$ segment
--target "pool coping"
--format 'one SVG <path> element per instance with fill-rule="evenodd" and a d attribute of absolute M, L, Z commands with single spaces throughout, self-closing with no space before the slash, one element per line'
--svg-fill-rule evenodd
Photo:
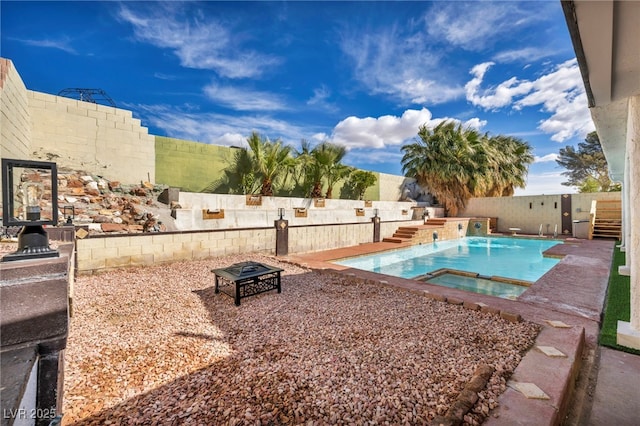
<path fill-rule="evenodd" d="M 405 289 L 441 302 L 461 305 L 465 308 L 497 314 L 509 321 L 528 320 L 540 325 L 541 330 L 532 348 L 527 351 L 508 383 L 508 387 L 498 400 L 499 406 L 491 412 L 485 423 L 491 425 L 531 424 L 554 425 L 561 423 L 567 414 L 578 374 L 592 368 L 591 362 L 583 362 L 586 352 L 595 350 L 597 342 L 615 242 L 611 240 L 582 240 L 560 237 L 564 242 L 545 251 L 545 255 L 561 258 L 560 262 L 538 280 L 516 300 L 504 299 L 356 269 L 329 263 L 333 260 L 407 247 L 412 245 L 407 243 L 366 243 L 355 246 L 287 256 L 286 260 L 321 272 L 343 274 L 375 284 Z M 518 383 L 533 383 L 547 395 L 548 399 L 527 398 L 516 388 Z M 540 348 L 553 347 L 565 356 L 548 356 Z M 534 236 L 518 235 L 525 238 Z"/>

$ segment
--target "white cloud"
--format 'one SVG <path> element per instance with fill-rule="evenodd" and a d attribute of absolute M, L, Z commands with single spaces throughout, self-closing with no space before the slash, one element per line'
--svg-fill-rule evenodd
<path fill-rule="evenodd" d="M 313 90 L 314 94 L 311 98 L 306 101 L 307 105 L 319 107 L 325 110 L 333 112 L 338 112 L 338 107 L 334 104 L 330 103 L 328 100 L 331 96 L 331 91 L 327 86 L 323 85 Z"/>
<path fill-rule="evenodd" d="M 467 50 L 480 51 L 498 41 L 505 33 L 512 34 L 525 28 L 534 22 L 544 18 L 543 8 L 540 3 L 536 3 L 537 13 L 526 9 L 530 6 L 519 2 L 481 2 L 436 2 L 432 8 L 428 11 L 424 19 L 429 35 L 439 41 L 445 41 L 449 44 L 463 48 Z"/>
<path fill-rule="evenodd" d="M 12 39 L 25 44 L 31 46 L 43 48 L 51 48 L 61 50 L 69 54 L 78 55 L 77 50 L 71 45 L 71 41 L 68 37 L 64 37 L 59 39 L 50 39 L 52 38 L 44 39 Z"/>
<path fill-rule="evenodd" d="M 330 139 L 335 143 L 342 144 L 349 148 L 383 148 L 390 145 L 398 145 L 417 135 L 420 126 L 427 124 L 431 121 L 432 115 L 428 109 L 424 108 L 420 110 L 406 110 L 400 117 L 387 115 L 376 118 L 370 117 L 360 118 L 353 116 L 348 117 L 337 124 Z"/>
<path fill-rule="evenodd" d="M 244 147 L 248 147 L 247 136 L 237 133 L 226 133 L 221 136 L 217 138 L 213 139 L 211 143 L 218 145 L 229 146 Z"/>
<path fill-rule="evenodd" d="M 556 161 L 558 157 L 558 153 L 550 153 L 552 154 L 548 154 L 541 157 L 539 156 L 535 156 L 534 159 L 534 163 L 551 162 L 552 162 Z"/>
<path fill-rule="evenodd" d="M 396 28 L 387 28 L 356 35 L 343 33 L 340 45 L 343 52 L 352 62 L 355 78 L 374 94 L 385 94 L 407 103 L 421 104 L 430 103 L 434 104 L 443 103 L 463 96 L 464 89 L 452 80 L 447 71 L 448 65 L 442 61 L 442 53 L 429 48 L 428 40 L 423 33 L 403 33 Z"/>
<path fill-rule="evenodd" d="M 233 37 L 233 30 L 226 28 L 220 23 L 196 13 L 189 19 L 181 8 L 181 4 L 168 2 L 164 3 L 155 3 L 143 10 L 135 10 L 123 5 L 119 12 L 119 18 L 133 26 L 135 36 L 139 41 L 149 43 L 157 47 L 171 49 L 180 60 L 182 67 L 213 70 L 222 77 L 237 78 L 259 77 L 265 69 L 279 63 L 281 59 L 245 49 L 237 43 L 238 38 Z"/>
<path fill-rule="evenodd" d="M 545 133 L 552 135 L 551 139 L 557 142 L 562 142 L 575 136 L 582 137 L 595 129 L 588 110 L 586 97 L 577 61 L 573 59 L 560 64 L 552 71 L 534 81 L 520 80 L 514 77 L 507 80 L 494 87 L 486 89 L 480 89 L 486 72 L 494 64 L 490 62 L 476 65 L 470 73 L 475 76 L 465 86 L 467 93 L 467 100 L 473 104 L 488 109 L 494 109 L 512 105 L 513 109 L 520 110 L 526 107 L 541 106 L 543 111 L 552 114 L 549 118 L 540 121 L 538 128 Z"/>
<path fill-rule="evenodd" d="M 521 48 L 503 51 L 493 56 L 493 60 L 500 63 L 508 63 L 525 61 L 526 62 L 534 62 L 546 57 L 554 56 L 557 53 L 546 48 L 531 47 Z"/>
<path fill-rule="evenodd" d="M 468 120 L 463 123 L 463 127 L 467 128 L 472 128 L 478 130 L 482 129 L 487 123 L 487 120 L 480 120 L 479 118 L 475 117 Z"/>
<path fill-rule="evenodd" d="M 507 80 L 492 88 L 483 90 L 479 93 L 485 74 L 494 63 L 492 62 L 485 62 L 477 65 L 473 67 L 470 73 L 474 76 L 465 86 L 467 100 L 474 105 L 480 106 L 486 109 L 495 109 L 511 104 L 514 97 L 526 94 L 531 90 L 531 83 L 526 81 L 519 81 L 514 77 Z"/>
<path fill-rule="evenodd" d="M 238 111 L 270 111 L 283 110 L 287 109 L 285 103 L 279 96 L 266 92 L 248 90 L 232 87 L 225 87 L 212 83 L 204 88 L 204 92 L 207 97 L 214 102 Z"/>

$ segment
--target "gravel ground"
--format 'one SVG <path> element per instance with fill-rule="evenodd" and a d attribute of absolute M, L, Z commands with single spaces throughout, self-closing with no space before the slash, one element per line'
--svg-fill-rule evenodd
<path fill-rule="evenodd" d="M 444 414 L 481 364 L 496 368 L 474 407 L 464 419 L 466 424 L 481 424 L 505 388 L 507 379 L 537 335 L 538 327 L 528 322 L 513 324 L 495 316 L 440 302 L 397 289 L 358 282 L 351 278 L 317 273 L 264 256 L 246 255 L 122 270 L 76 278 L 74 309 L 66 355 L 64 407 L 64 424 L 183 424 L 206 425 L 347 424 L 428 424 L 435 416 Z M 242 300 L 242 306 L 235 308 L 232 298 L 222 294 L 214 295 L 211 269 L 250 259 L 284 268 L 281 295 L 274 291 Z"/>

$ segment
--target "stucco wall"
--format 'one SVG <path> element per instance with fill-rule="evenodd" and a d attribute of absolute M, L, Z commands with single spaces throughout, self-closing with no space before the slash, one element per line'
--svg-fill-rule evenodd
<path fill-rule="evenodd" d="M 415 179 L 402 176 L 387 174 L 379 172 L 378 181 L 379 200 L 400 200 L 405 183 L 415 182 Z"/>
<path fill-rule="evenodd" d="M 178 188 L 187 192 L 199 192 L 222 178 L 224 169 L 230 165 L 234 155 L 233 148 L 201 143 L 166 137 L 156 136 L 155 143 L 156 182 Z"/>
<path fill-rule="evenodd" d="M 559 233 L 561 233 L 562 222 L 561 195 L 542 195 L 536 196 L 497 197 L 475 198 L 471 199 L 464 211 L 459 212 L 458 217 L 498 217 L 498 232 L 508 232 L 510 228 L 520 228 L 522 233 L 537 234 L 542 223 L 543 234 L 552 234 L 557 223 Z M 620 200 L 621 196 L 620 191 L 610 193 L 597 193 L 571 194 L 571 220 L 582 220 L 589 219 L 589 213 L 591 205 L 591 200 Z"/>
<path fill-rule="evenodd" d="M 414 219 L 413 207 L 419 206 L 417 202 L 371 201 L 369 206 L 361 200 L 324 199 L 324 207 L 317 206 L 314 199 L 291 197 L 260 197 L 260 205 L 250 205 L 245 195 L 236 195 L 180 192 L 179 201 L 181 209 L 175 210 L 176 225 L 180 230 L 199 229 L 215 229 L 265 227 L 272 226 L 274 220 L 278 218 L 278 208 L 283 208 L 285 217 L 291 226 L 350 223 L 369 223 L 374 215 L 374 209 L 378 209 L 378 214 L 383 221 L 405 221 Z M 441 209 L 431 208 L 432 218 L 443 214 Z M 203 210 L 223 213 L 215 217 L 205 214 Z M 297 217 L 295 208 L 304 208 L 304 218 L 300 213 Z"/>
<path fill-rule="evenodd" d="M 225 146 L 211 145 L 203 143 L 160 136 L 155 136 L 156 182 L 173 187 L 177 187 L 186 192 L 199 192 L 205 190 L 210 193 L 213 187 L 219 193 L 227 193 L 227 189 L 221 185 L 224 169 L 232 164 L 235 148 Z M 413 180 L 400 176 L 374 172 L 376 176 L 376 183 L 365 191 L 364 199 L 371 200 L 396 201 L 400 199 L 404 182 Z M 290 180 L 280 188 L 276 188 L 276 195 L 291 196 L 302 196 L 303 194 L 290 193 L 293 184 Z M 334 185 L 332 199 L 340 199 L 344 181 L 339 181 Z"/>

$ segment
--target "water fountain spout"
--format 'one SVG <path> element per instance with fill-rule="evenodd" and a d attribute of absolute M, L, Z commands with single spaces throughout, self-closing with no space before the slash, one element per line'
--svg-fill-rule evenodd
<path fill-rule="evenodd" d="M 557 238 L 558 234 L 558 226 L 559 225 L 555 224 L 554 232 L 553 236 L 555 237 L 553 238 Z"/>
<path fill-rule="evenodd" d="M 543 226 L 544 225 L 540 224 L 538 236 L 541 237 L 543 236 L 543 229 L 542 231 Z"/>

